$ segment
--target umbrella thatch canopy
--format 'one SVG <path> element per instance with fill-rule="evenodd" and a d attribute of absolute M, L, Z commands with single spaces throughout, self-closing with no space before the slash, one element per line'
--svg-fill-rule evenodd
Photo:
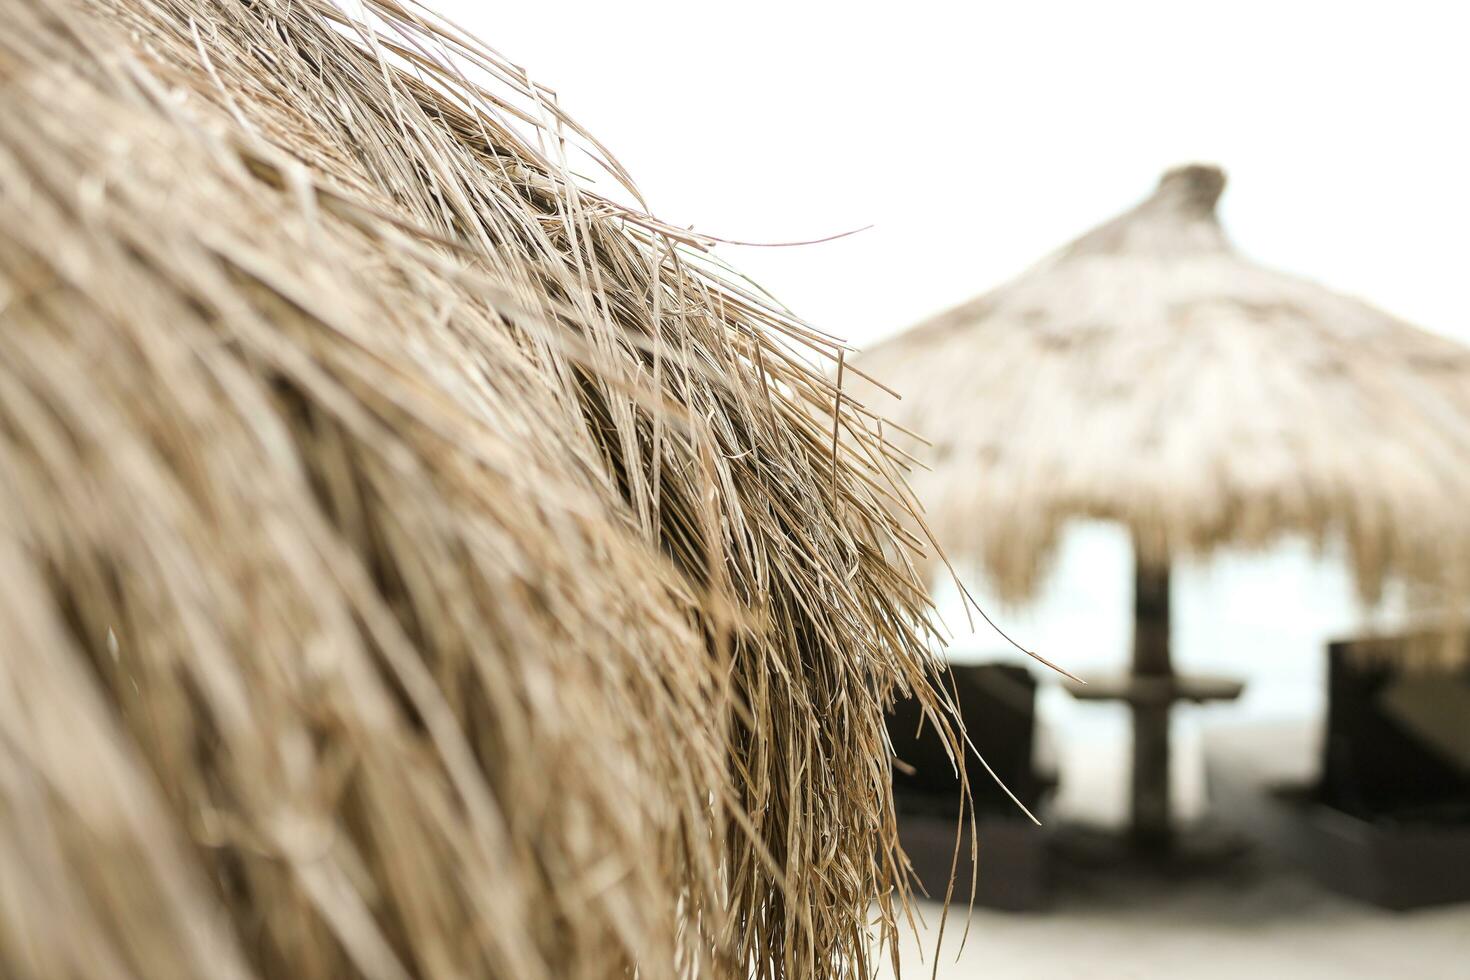
<path fill-rule="evenodd" d="M 981 556 L 1003 596 L 1017 600 L 1033 594 L 1064 524 L 1075 518 L 1101 518 L 1126 525 L 1146 563 L 1205 553 L 1222 544 L 1260 545 L 1286 533 L 1345 540 L 1361 588 L 1370 598 L 1393 572 L 1440 581 L 1464 577 L 1470 544 L 1470 351 L 1316 284 L 1255 265 L 1231 248 L 1214 211 L 1225 177 L 1213 166 L 1186 166 L 1165 174 L 1153 196 L 1051 255 L 1013 281 L 867 351 L 856 363 L 904 396 L 900 403 L 878 395 L 864 401 L 934 443 L 920 458 L 932 468 L 912 481 L 937 538 L 952 553 Z"/>
<path fill-rule="evenodd" d="M 913 484 L 936 538 L 953 555 L 980 557 L 1003 596 L 1018 600 L 1034 593 L 1065 523 L 1083 517 L 1120 522 L 1130 531 L 1138 565 L 1133 676 L 1089 690 L 1090 695 L 1127 699 L 1135 709 L 1134 829 L 1145 839 L 1167 839 L 1168 703 L 1235 697 L 1240 685 L 1218 679 L 1184 679 L 1172 674 L 1169 651 L 1169 560 L 1226 544 L 1261 545 L 1287 533 L 1345 540 L 1363 597 L 1374 598 L 1389 574 L 1464 589 L 1470 552 L 1470 352 L 1352 299 L 1245 260 L 1227 242 L 1214 209 L 1226 181 L 1218 168 L 1194 165 L 1169 171 L 1150 198 L 1061 249 L 1010 283 L 877 346 L 856 363 L 904 396 L 898 403 L 868 388 L 856 395 L 865 405 L 933 441 Z M 1448 642 L 1437 652 L 1462 656 L 1465 644 Z"/>
<path fill-rule="evenodd" d="M 914 689 L 934 708 L 926 596 L 901 554 L 907 537 L 884 502 L 902 494 L 888 449 L 808 358 L 836 358 L 842 348 L 718 272 L 700 240 L 591 192 L 563 165 L 562 151 L 579 144 L 634 195 L 623 171 L 518 70 L 486 47 L 397 0 L 364 0 L 359 21 L 326 0 L 5 0 L 0 28 L 0 969 L 6 978 L 515 978 L 868 976 L 873 908 L 890 936 L 902 889 L 882 708 L 896 689 Z"/>

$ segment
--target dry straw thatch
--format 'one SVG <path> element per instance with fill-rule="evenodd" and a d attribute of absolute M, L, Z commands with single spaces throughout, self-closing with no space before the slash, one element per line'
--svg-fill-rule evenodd
<path fill-rule="evenodd" d="M 926 600 L 888 498 L 907 499 L 875 427 L 808 362 L 842 350 L 699 257 L 701 241 L 579 187 L 561 159 L 572 140 L 631 188 L 615 162 L 557 110 L 552 96 L 487 48 L 397 0 L 368 0 L 361 20 L 322 0 L 3 0 L 0 4 L 0 889 L 0 975 L 19 978 L 480 977 L 867 976 L 873 902 L 889 939 L 902 890 L 880 706 L 895 689 L 916 689 L 934 706 Z"/>
<path fill-rule="evenodd" d="M 912 481 L 938 542 L 953 554 L 980 555 L 1003 594 L 1017 600 L 1033 594 L 1065 523 L 1077 517 L 1117 521 L 1129 528 L 1144 566 L 1234 543 L 1254 547 L 1286 534 L 1345 539 L 1361 590 L 1372 599 L 1388 574 L 1449 584 L 1466 583 L 1470 549 L 1470 351 L 1320 286 L 1251 264 L 1229 246 L 1214 211 L 1225 177 L 1214 167 L 1188 166 L 1166 173 L 1152 197 L 1071 243 L 1008 284 L 903 333 L 857 359 L 867 372 L 905 393 L 904 401 L 862 396 L 864 403 L 934 441 L 920 457 L 934 468 Z"/>

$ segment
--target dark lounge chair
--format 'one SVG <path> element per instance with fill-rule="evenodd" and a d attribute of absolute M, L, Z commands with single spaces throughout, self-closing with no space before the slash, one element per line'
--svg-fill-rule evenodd
<path fill-rule="evenodd" d="M 1460 715 L 1454 702 L 1470 698 L 1470 670 L 1422 674 L 1395 665 L 1388 649 L 1402 638 L 1373 638 L 1331 643 L 1328 650 L 1329 700 L 1326 723 L 1319 739 L 1302 726 L 1253 744 L 1248 732 L 1213 738 L 1207 746 L 1208 775 L 1216 805 L 1270 847 L 1332 889 L 1387 908 L 1403 909 L 1470 900 L 1470 756 L 1465 752 L 1470 715 Z M 1294 755 L 1298 760 L 1315 759 L 1308 774 L 1269 768 Z"/>
<path fill-rule="evenodd" d="M 894 787 L 900 837 L 920 884 L 932 899 L 943 899 L 949 882 L 960 821 L 960 789 L 953 764 L 940 739 L 912 700 L 901 700 L 889 715 L 888 728 L 896 756 Z M 954 665 L 954 696 L 970 740 L 1000 780 L 1035 814 L 1056 784 L 1054 779 L 1038 773 L 1033 762 L 1036 738 L 1035 679 L 1025 667 L 1006 664 Z M 1032 823 L 970 753 L 967 766 L 979 843 L 978 876 L 974 882 L 977 905 L 1013 910 L 1034 909 L 1044 904 L 1046 892 L 1046 834 Z M 971 888 L 970 825 L 965 819 L 953 900 L 968 903 Z"/>

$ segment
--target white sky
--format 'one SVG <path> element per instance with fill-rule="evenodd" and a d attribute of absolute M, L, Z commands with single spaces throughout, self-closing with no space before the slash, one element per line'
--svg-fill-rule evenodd
<path fill-rule="evenodd" d="M 474 0 L 426 0 L 559 92 L 562 106 L 614 150 L 661 218 L 731 238 L 764 241 L 804 240 L 871 223 L 876 227 L 848 240 L 800 248 L 722 248 L 721 254 L 822 328 L 862 345 L 999 283 L 1048 251 L 1146 194 L 1163 168 L 1196 160 L 1223 164 L 1232 178 L 1221 208 L 1229 232 L 1247 255 L 1361 296 L 1420 325 L 1470 341 L 1466 230 L 1470 220 L 1469 58 L 1464 54 L 1470 7 L 1461 3 L 1308 3 L 1066 2 L 825 4 L 758 0 L 739 4 L 685 2 L 485 4 Z"/>

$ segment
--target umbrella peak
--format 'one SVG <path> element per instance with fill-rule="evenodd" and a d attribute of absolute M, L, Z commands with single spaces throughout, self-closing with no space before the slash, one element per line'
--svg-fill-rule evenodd
<path fill-rule="evenodd" d="M 1229 252 L 1230 247 L 1221 228 L 1215 208 L 1226 182 L 1224 171 L 1218 166 L 1194 163 L 1173 168 L 1163 174 L 1153 194 L 1132 208 L 1076 239 L 1042 264 L 1105 255 L 1149 256 L 1170 260 L 1202 253 Z"/>
<path fill-rule="evenodd" d="M 1172 168 L 1164 173 L 1153 196 L 1153 200 L 1179 210 L 1213 216 L 1217 202 L 1223 191 L 1226 183 L 1226 175 L 1220 167 L 1209 164 L 1193 163 Z"/>

